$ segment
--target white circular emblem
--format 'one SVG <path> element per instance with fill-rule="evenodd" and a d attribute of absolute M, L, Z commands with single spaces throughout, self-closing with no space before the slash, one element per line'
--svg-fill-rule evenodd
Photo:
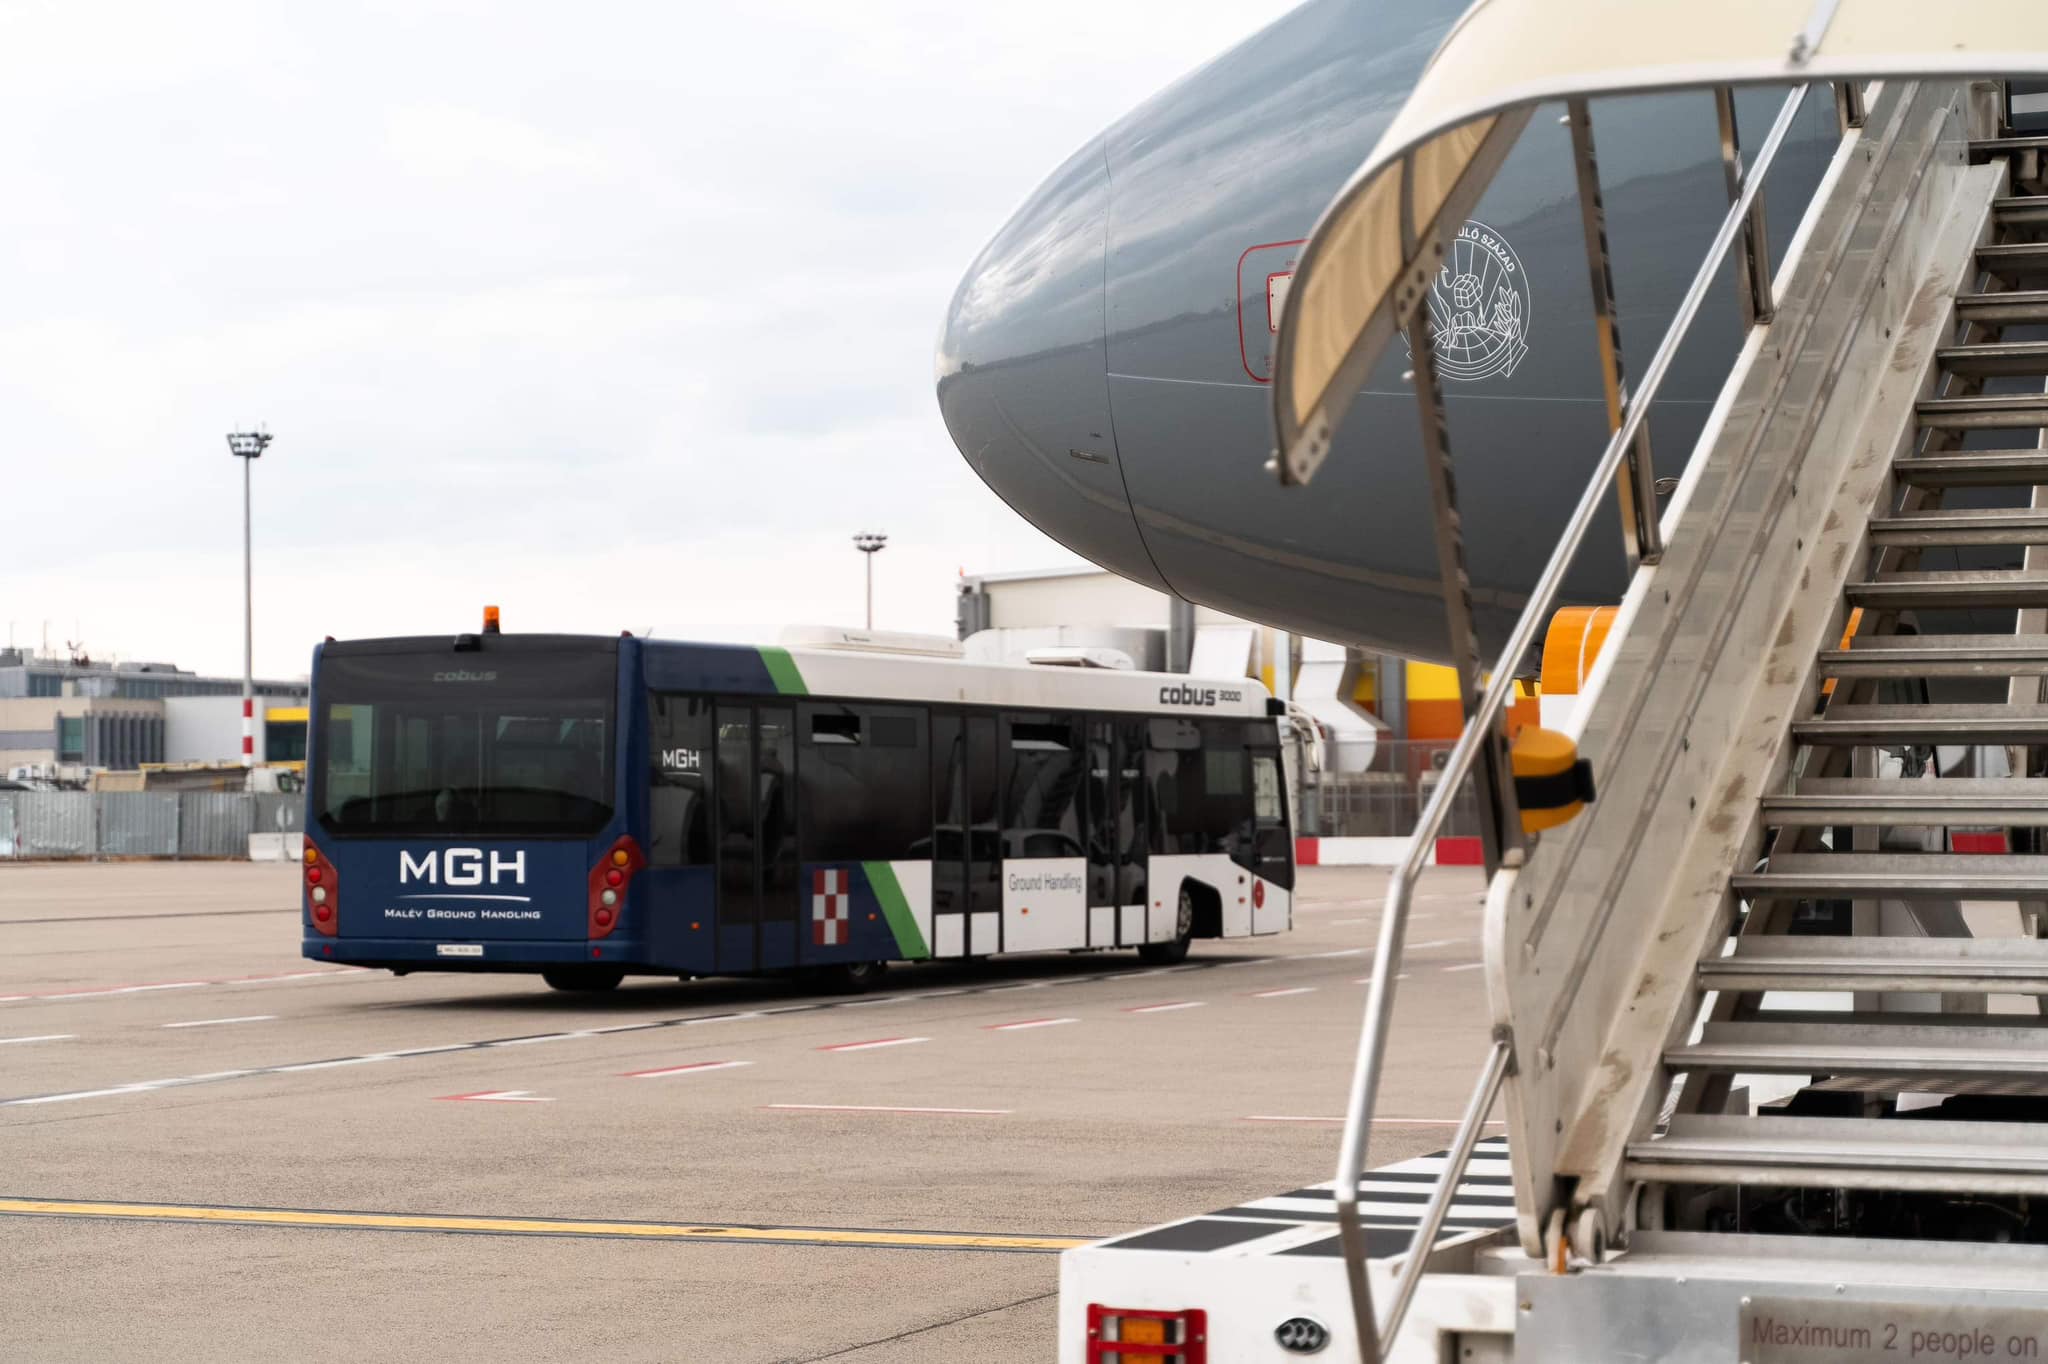
<path fill-rule="evenodd" d="M 1500 234 L 1477 220 L 1467 220 L 1451 241 L 1447 259 L 1432 287 L 1428 302 L 1438 371 L 1446 379 L 1465 381 L 1511 376 L 1527 353 L 1533 301 L 1518 255 Z"/>

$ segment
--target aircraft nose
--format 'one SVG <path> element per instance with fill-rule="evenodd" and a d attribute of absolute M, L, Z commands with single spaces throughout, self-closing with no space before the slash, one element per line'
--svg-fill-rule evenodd
<path fill-rule="evenodd" d="M 936 363 L 939 404 L 948 429 L 968 463 L 1013 509 L 1072 550 L 1117 573 L 1164 588 L 1138 534 L 1122 479 L 1111 421 L 1105 359 L 1103 292 L 1109 185 L 1101 141 L 1083 148 L 1041 185 L 973 262 L 953 296 L 940 339 Z"/>

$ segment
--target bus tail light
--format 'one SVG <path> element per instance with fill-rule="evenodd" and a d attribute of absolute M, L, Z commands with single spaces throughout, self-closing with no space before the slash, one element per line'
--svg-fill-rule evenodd
<path fill-rule="evenodd" d="M 1200 1309 L 1169 1311 L 1118 1308 L 1089 1304 L 1086 1364 L 1207 1364 L 1206 1312 Z"/>
<path fill-rule="evenodd" d="M 324 936 L 335 937 L 338 933 L 338 874 L 334 863 L 307 837 L 303 843 L 302 859 L 305 901 L 309 920 L 315 929 Z"/>
<path fill-rule="evenodd" d="M 618 924 L 634 874 L 647 864 L 635 840 L 629 835 L 622 835 L 591 870 L 588 881 L 588 938 L 597 939 L 609 936 Z"/>

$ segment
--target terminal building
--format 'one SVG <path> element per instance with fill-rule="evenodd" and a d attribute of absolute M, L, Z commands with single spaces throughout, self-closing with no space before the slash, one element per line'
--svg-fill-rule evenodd
<path fill-rule="evenodd" d="M 97 661 L 83 655 L 49 655 L 13 648 L 0 650 L 0 778 L 22 771 L 39 778 L 82 777 L 91 770 L 128 770 L 165 762 L 240 762 L 242 679 L 202 676 L 169 663 Z M 263 763 L 289 765 L 303 763 L 309 686 L 305 680 L 255 680 L 256 753 Z"/>

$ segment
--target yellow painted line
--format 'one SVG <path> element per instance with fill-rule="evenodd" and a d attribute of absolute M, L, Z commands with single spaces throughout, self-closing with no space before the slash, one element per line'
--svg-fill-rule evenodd
<path fill-rule="evenodd" d="M 762 1243 L 856 1247 L 1053 1252 L 1088 1244 L 1087 1239 L 1021 1235 L 735 1226 L 426 1215 L 0 1198 L 0 1215 L 54 1217 L 106 1218 L 150 1222 L 194 1222 L 227 1225 L 442 1232 L 508 1235 L 605 1237 L 650 1240 Z"/>

